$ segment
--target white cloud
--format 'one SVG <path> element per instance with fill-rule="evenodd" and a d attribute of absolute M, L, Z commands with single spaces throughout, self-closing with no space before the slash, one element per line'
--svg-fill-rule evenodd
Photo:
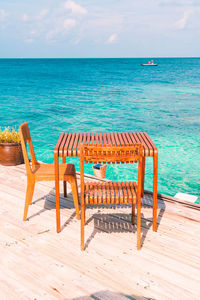
<path fill-rule="evenodd" d="M 111 44 L 112 43 L 116 42 L 117 36 L 117 34 L 115 33 L 113 34 L 108 38 L 107 43 Z"/>
<path fill-rule="evenodd" d="M 37 35 L 37 31 L 35 30 L 31 30 L 30 33 L 31 36 L 36 36 Z"/>
<path fill-rule="evenodd" d="M 33 39 L 29 38 L 27 38 L 26 41 L 28 43 L 32 43 L 33 41 Z"/>
<path fill-rule="evenodd" d="M 48 15 L 49 10 L 48 9 L 44 9 L 41 11 L 40 12 L 37 16 L 37 19 L 40 20 L 42 20 L 45 16 L 46 18 L 47 13 Z"/>
<path fill-rule="evenodd" d="M 29 16 L 27 14 L 23 14 L 22 19 L 24 22 L 30 21 L 28 20 L 30 19 Z"/>
<path fill-rule="evenodd" d="M 74 45 L 78 45 L 80 43 L 81 39 L 81 37 L 79 37 L 73 41 L 73 43 Z"/>
<path fill-rule="evenodd" d="M 177 6 L 183 6 L 189 4 L 191 5 L 192 4 L 193 0 L 161 0 L 160 2 L 159 0 L 159 5 L 164 6 L 170 6 L 172 7 Z"/>
<path fill-rule="evenodd" d="M 64 19 L 62 22 L 58 22 L 55 27 L 51 30 L 48 31 L 46 35 L 46 39 L 50 41 L 58 40 L 59 39 L 66 35 L 76 24 L 76 20 L 75 19 L 67 18 L 69 19 Z"/>
<path fill-rule="evenodd" d="M 24 13 L 22 17 L 22 20 L 25 22 L 31 21 L 33 22 L 35 20 L 40 20 L 44 19 L 47 15 L 49 11 L 48 9 L 44 9 L 40 11 L 38 15 L 30 17 L 28 14 Z"/>
<path fill-rule="evenodd" d="M 72 0 L 68 0 L 65 4 L 65 6 L 64 4 L 65 9 L 70 10 L 72 14 L 83 15 L 87 13 L 87 10 L 83 7 L 78 4 L 77 4 L 73 1 Z"/>
<path fill-rule="evenodd" d="M 6 10 L 0 9 L 0 21 L 3 21 L 7 15 L 5 11 Z"/>
<path fill-rule="evenodd" d="M 65 9 L 63 9 L 63 4 L 53 9 L 49 8 L 45 8 L 41 10 L 34 16 L 30 16 L 26 14 L 23 15 L 23 21 L 28 22 L 29 35 L 28 35 L 27 39 L 34 39 L 34 40 L 43 38 L 49 41 L 49 42 L 53 42 L 61 40 L 65 40 L 68 34 L 70 38 L 71 31 L 80 21 L 83 14 L 87 13 L 86 9 L 72 1 L 68 0 L 68 1 L 64 3 Z"/>
<path fill-rule="evenodd" d="M 75 19 L 65 19 L 63 22 L 63 28 L 66 30 L 68 30 L 76 25 L 76 23 Z"/>
<path fill-rule="evenodd" d="M 187 25 L 188 21 L 190 17 L 194 12 L 194 10 L 193 9 L 189 9 L 185 11 L 183 17 L 180 19 L 175 23 L 175 27 L 179 29 L 185 29 Z"/>

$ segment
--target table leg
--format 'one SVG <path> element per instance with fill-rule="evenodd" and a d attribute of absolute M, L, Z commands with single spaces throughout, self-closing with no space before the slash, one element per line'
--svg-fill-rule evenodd
<path fill-rule="evenodd" d="M 66 181 L 63 181 L 63 187 L 64 193 L 64 197 L 67 197 L 67 185 Z M 66 158 L 64 156 L 62 159 L 63 164 L 67 163 L 66 162 Z"/>
<path fill-rule="evenodd" d="M 157 190 L 158 174 L 158 152 L 154 152 L 153 161 L 153 231 L 157 232 Z"/>
<path fill-rule="evenodd" d="M 54 159 L 55 175 L 55 192 L 56 208 L 56 220 L 57 232 L 60 232 L 60 207 L 59 190 L 59 159 L 58 154 L 56 151 L 54 154 Z"/>
<path fill-rule="evenodd" d="M 142 160 L 142 179 L 141 194 L 142 198 L 144 195 L 144 186 L 145 172 L 145 157 L 143 157 Z"/>

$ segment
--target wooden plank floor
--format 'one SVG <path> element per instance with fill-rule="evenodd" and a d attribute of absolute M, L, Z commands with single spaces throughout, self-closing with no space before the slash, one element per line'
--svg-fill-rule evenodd
<path fill-rule="evenodd" d="M 22 221 L 26 184 L 24 165 L 14 167 L 0 167 L 0 299 L 85 299 L 175 299 L 200 299 L 200 211 L 198 207 L 191 208 L 179 203 L 174 203 L 158 199 L 159 224 L 157 233 L 152 231 L 152 198 L 150 194 L 144 194 L 142 212 L 142 251 L 136 251 L 136 228 L 131 225 L 130 215 L 131 207 L 89 208 L 86 211 L 87 224 L 85 228 L 85 238 L 87 246 L 85 252 L 80 252 L 80 223 L 75 216 L 75 212 L 69 185 L 68 189 L 68 198 L 64 199 L 61 194 L 61 215 L 62 229 L 61 233 L 56 234 L 54 187 L 54 183 L 46 182 L 37 183 L 35 191 L 33 204 L 30 206 L 28 214 L 29 218 L 27 222 Z"/>

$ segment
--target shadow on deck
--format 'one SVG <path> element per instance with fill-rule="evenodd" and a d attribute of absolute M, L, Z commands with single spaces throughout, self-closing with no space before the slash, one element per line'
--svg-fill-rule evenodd
<path fill-rule="evenodd" d="M 131 223 L 131 205 L 129 204 L 125 205 L 121 204 L 115 205 L 110 204 L 108 205 L 87 205 L 85 208 L 91 210 L 91 215 L 86 221 L 86 225 L 87 225 L 93 222 L 93 231 L 90 236 L 86 241 L 85 248 L 87 248 L 92 240 L 96 235 L 98 233 L 105 232 L 109 234 L 114 232 L 123 233 L 129 232 L 137 233 L 137 212 L 135 218 L 135 223 L 133 226 Z M 45 200 L 44 204 L 44 208 L 40 209 L 38 212 L 33 214 L 26 219 L 29 220 L 43 213 L 47 210 L 51 209 L 55 210 L 56 206 L 55 203 L 55 189 L 53 188 L 48 194 L 32 202 L 32 205 Z M 72 213 L 64 223 L 65 224 L 61 224 L 61 231 L 71 223 L 76 217 L 76 212 L 74 211 L 74 207 L 73 200 L 71 192 L 67 194 L 67 198 L 64 198 L 63 193 L 60 197 L 60 209 L 73 209 Z M 141 247 L 143 246 L 148 230 L 152 229 L 153 217 L 146 218 L 142 212 L 141 215 Z M 158 204 L 157 225 L 158 229 L 161 220 L 165 211 L 165 204 L 163 200 L 159 199 Z M 152 196 L 146 193 L 142 199 L 142 207 L 152 210 Z M 125 209 L 126 213 L 121 212 Z M 112 212 L 105 213 L 111 210 Z"/>
<path fill-rule="evenodd" d="M 103 291 L 101 291 L 93 294 L 89 296 L 83 296 L 76 298 L 70 299 L 73 300 L 101 300 L 105 299 L 110 300 L 154 300 L 151 298 L 142 297 L 131 295 L 126 295 L 114 292 L 107 290 Z"/>

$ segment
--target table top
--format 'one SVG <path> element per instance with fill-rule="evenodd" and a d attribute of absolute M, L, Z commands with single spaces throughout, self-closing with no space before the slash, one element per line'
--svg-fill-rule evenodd
<path fill-rule="evenodd" d="M 61 157 L 74 156 L 72 157 L 80 156 L 80 143 L 89 144 L 94 144 L 110 146 L 130 146 L 136 143 L 143 143 L 144 155 L 147 156 L 154 156 L 155 153 L 157 153 L 157 149 L 153 142 L 147 133 L 143 132 L 130 132 L 100 133 L 95 133 L 91 132 L 83 133 L 85 132 L 75 133 L 61 133 L 57 143 L 54 150 L 54 153 Z"/>

